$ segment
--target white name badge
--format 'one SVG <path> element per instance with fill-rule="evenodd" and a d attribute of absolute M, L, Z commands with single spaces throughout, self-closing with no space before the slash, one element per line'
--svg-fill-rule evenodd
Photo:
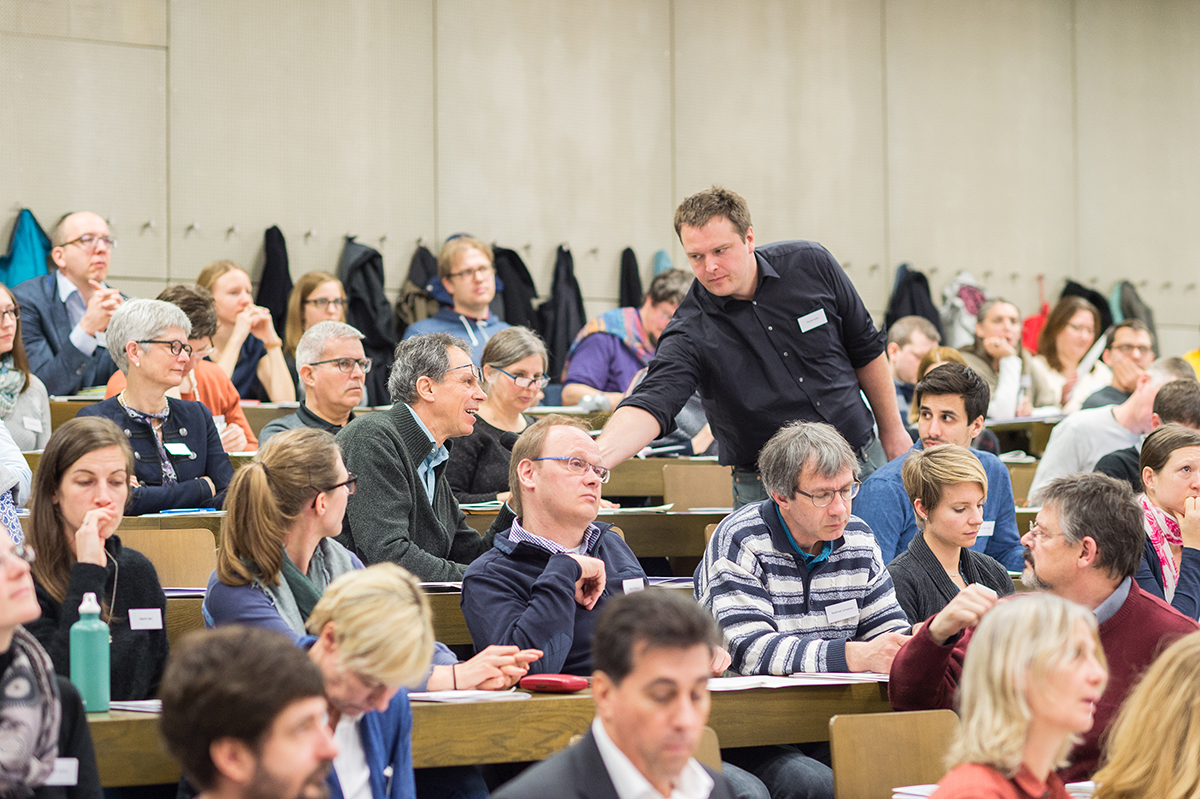
<path fill-rule="evenodd" d="M 184 457 L 194 455 L 186 443 L 180 442 L 168 442 L 163 445 L 168 453 L 175 456 L 182 456 Z"/>
<path fill-rule="evenodd" d="M 23 417 L 23 426 L 28 430 L 38 433 L 43 432 L 43 426 L 41 420 L 38 418 L 25 416 L 27 417 Z"/>
<path fill-rule="evenodd" d="M 828 622 L 835 623 L 858 617 L 859 609 L 856 600 L 847 600 L 826 607 L 826 614 Z"/>
<path fill-rule="evenodd" d="M 224 414 L 219 414 L 213 416 L 214 425 L 219 433 L 226 427 L 226 423 Z"/>
<path fill-rule="evenodd" d="M 163 622 L 161 610 L 158 608 L 148 608 L 144 609 L 129 609 L 129 625 L 131 630 L 159 630 L 163 629 Z"/>
<path fill-rule="evenodd" d="M 992 536 L 994 533 L 995 521 L 983 521 L 977 535 L 980 538 Z"/>
<path fill-rule="evenodd" d="M 69 757 L 57 757 L 52 771 L 44 783 L 47 786 L 59 786 L 72 787 L 78 785 L 78 776 L 79 762 L 77 758 Z"/>
<path fill-rule="evenodd" d="M 644 580 L 641 578 L 631 578 L 622 580 L 623 593 L 628 594 L 635 593 L 644 590 L 645 586 Z"/>
<path fill-rule="evenodd" d="M 815 328 L 823 325 L 827 323 L 827 318 L 824 309 L 819 309 L 797 319 L 801 332 L 807 332 Z"/>

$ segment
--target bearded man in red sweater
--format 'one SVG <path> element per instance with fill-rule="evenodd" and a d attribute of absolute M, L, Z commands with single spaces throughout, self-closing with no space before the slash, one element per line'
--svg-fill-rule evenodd
<path fill-rule="evenodd" d="M 1132 578 L 1139 566 L 1144 546 L 1143 516 L 1128 485 L 1103 474 L 1075 474 L 1052 481 L 1042 493 L 1043 505 L 1029 531 L 1022 537 L 1026 562 L 1022 578 L 1026 585 L 1084 605 L 1095 613 L 1110 672 L 1108 687 L 1095 707 L 1093 727 L 1069 753 L 1069 765 L 1058 772 L 1064 781 L 1087 780 L 1098 767 L 1101 741 L 1133 683 L 1172 641 L 1198 629 L 1197 623 L 1141 589 Z M 971 585 L 956 595 L 944 609 L 917 627 L 892 662 L 888 695 L 895 710 L 952 708 L 970 638 L 981 617 L 997 602 L 995 593 L 983 586 Z M 1003 601 L 1021 601 L 1020 594 Z"/>

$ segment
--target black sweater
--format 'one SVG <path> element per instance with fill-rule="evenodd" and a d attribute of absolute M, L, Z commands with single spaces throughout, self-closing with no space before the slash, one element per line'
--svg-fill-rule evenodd
<path fill-rule="evenodd" d="M 112 637 L 110 653 L 111 699 L 119 701 L 155 698 L 168 652 L 168 644 L 165 626 L 157 630 L 131 630 L 129 626 L 129 610 L 157 608 L 165 619 L 166 599 L 153 566 L 143 555 L 131 549 L 124 548 L 115 534 L 105 544 L 109 556 L 107 567 L 77 562 L 73 567 L 64 601 L 60 603 L 35 581 L 36 594 L 41 608 L 41 617 L 25 626 L 48 652 L 59 675 L 70 676 L 70 628 L 79 618 L 78 608 L 85 592 L 94 592 L 98 599 L 106 598 L 113 604 L 111 621 L 102 613 L 102 618 L 109 622 Z M 116 595 L 113 599 L 115 577 Z"/>
<path fill-rule="evenodd" d="M 509 490 L 509 469 L 511 457 L 511 448 L 518 435 L 496 428 L 477 415 L 472 433 L 468 436 L 455 439 L 447 464 L 445 474 L 456 500 L 460 503 L 470 503 L 494 501 L 498 494 Z M 508 446 L 503 442 L 505 438 L 509 439 Z"/>

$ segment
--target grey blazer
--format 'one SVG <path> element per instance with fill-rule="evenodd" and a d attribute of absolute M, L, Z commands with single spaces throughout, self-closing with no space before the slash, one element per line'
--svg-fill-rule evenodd
<path fill-rule="evenodd" d="M 906 551 L 897 556 L 887 567 L 893 581 L 897 599 L 912 625 L 924 621 L 937 613 L 948 604 L 959 591 L 926 543 L 922 532 L 912 538 Z M 988 555 L 964 548 L 960 553 L 960 570 L 968 584 L 980 583 L 994 590 L 1002 597 L 1015 593 L 1014 584 L 1004 566 Z"/>

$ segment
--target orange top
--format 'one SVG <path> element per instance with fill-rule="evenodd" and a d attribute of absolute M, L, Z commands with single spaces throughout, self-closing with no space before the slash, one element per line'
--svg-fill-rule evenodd
<path fill-rule="evenodd" d="M 239 395 L 231 380 L 217 364 L 206 360 L 200 360 L 194 369 L 195 384 L 195 392 L 180 395 L 182 399 L 194 401 L 198 400 L 206 406 L 214 416 L 223 415 L 226 424 L 235 424 L 242 428 L 246 435 L 247 443 L 244 451 L 255 451 L 258 447 L 258 441 L 241 408 Z M 126 387 L 126 378 L 124 372 L 118 371 L 107 381 L 106 398 L 113 397 Z"/>
<path fill-rule="evenodd" d="M 1039 780 L 1022 764 L 1017 774 L 1011 780 L 990 766 L 978 764 L 960 764 L 939 781 L 938 787 L 930 799 L 1070 799 L 1065 787 L 1058 774 L 1051 772 L 1044 784 Z"/>

